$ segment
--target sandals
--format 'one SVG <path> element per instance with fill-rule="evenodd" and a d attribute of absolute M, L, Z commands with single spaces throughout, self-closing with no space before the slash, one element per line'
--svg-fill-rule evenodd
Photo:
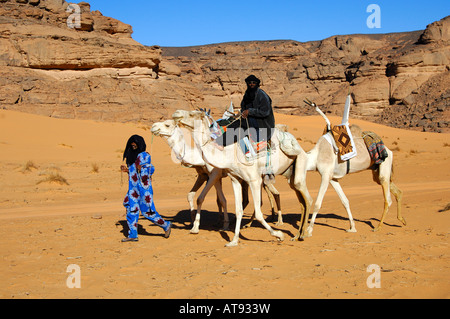
<path fill-rule="evenodd" d="M 167 230 L 165 231 L 164 238 L 167 238 L 165 239 L 169 238 L 169 237 L 171 233 L 171 231 L 172 223 L 169 222 L 169 226 Z"/>
<path fill-rule="evenodd" d="M 138 240 L 138 238 L 132 238 L 126 237 L 128 238 L 124 238 L 120 241 L 123 242 L 137 242 Z"/>
<path fill-rule="evenodd" d="M 169 223 L 169 226 L 167 230 L 165 231 L 164 238 L 168 238 L 170 237 L 172 224 L 173 223 Z M 138 240 L 138 238 L 134 238 L 126 237 L 128 238 L 124 238 L 120 241 L 123 242 L 137 242 Z"/>

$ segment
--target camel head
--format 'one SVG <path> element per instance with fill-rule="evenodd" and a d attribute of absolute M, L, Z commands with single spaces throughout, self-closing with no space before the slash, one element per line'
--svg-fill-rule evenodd
<path fill-rule="evenodd" d="M 202 111 L 196 110 L 190 111 L 182 110 L 178 110 L 173 113 L 172 117 L 174 121 L 177 125 L 181 125 L 192 130 L 194 129 L 196 120 L 197 121 L 202 121 L 206 120 L 206 113 Z"/>
<path fill-rule="evenodd" d="M 189 119 L 189 111 L 185 110 L 177 110 L 172 114 L 172 118 L 174 121 L 176 125 L 183 124 L 185 120 Z"/>
<path fill-rule="evenodd" d="M 152 125 L 151 132 L 156 136 L 172 136 L 176 127 L 175 121 L 173 120 L 168 120 L 161 122 L 157 122 Z"/>
<path fill-rule="evenodd" d="M 197 110 L 189 111 L 181 110 L 177 110 L 172 116 L 176 124 L 180 127 L 185 128 L 190 131 L 193 136 L 195 135 L 194 139 L 203 145 L 210 139 L 210 132 L 209 128 L 210 124 L 210 119 L 208 114 L 204 111 Z"/>

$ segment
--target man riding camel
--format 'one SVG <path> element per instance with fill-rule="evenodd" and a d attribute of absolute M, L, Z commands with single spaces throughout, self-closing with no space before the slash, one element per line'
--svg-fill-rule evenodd
<path fill-rule="evenodd" d="M 274 131 L 275 123 L 272 107 L 272 101 L 268 94 L 260 88 L 261 81 L 255 75 L 250 75 L 245 80 L 247 85 L 247 89 L 241 102 L 241 119 L 234 122 L 228 126 L 226 132 L 215 140 L 219 148 L 230 145 L 237 142 L 240 136 L 242 138 L 247 135 L 256 143 L 263 141 L 269 141 Z M 244 133 L 238 131 L 241 130 L 247 131 Z"/>

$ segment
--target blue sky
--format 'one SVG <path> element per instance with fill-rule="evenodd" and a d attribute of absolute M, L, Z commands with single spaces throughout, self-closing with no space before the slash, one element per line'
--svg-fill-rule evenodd
<path fill-rule="evenodd" d="M 87 0 L 91 5 L 91 10 L 99 10 L 103 15 L 115 18 L 133 26 L 133 39 L 145 45 L 176 46 L 187 46 L 236 41 L 291 39 L 303 42 L 314 40 L 321 40 L 334 35 L 362 33 L 366 34 L 400 32 L 422 30 L 429 24 L 450 14 L 450 0 L 406 1 L 390 0 L 386 1 L 372 0 L 310 0 L 306 1 L 300 0 L 260 0 L 256 1 L 234 0 L 228 1 L 206 0 L 133 0 L 129 1 L 117 0 Z M 369 28 L 366 21 L 370 17 L 372 22 L 380 21 L 380 28 Z M 379 15 L 375 16 L 378 12 L 372 10 L 367 12 L 369 4 L 376 4 L 379 8 Z M 379 20 L 372 20 L 379 16 Z"/>

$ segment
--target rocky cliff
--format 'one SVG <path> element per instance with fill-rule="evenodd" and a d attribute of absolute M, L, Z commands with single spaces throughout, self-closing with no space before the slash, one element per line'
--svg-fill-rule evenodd
<path fill-rule="evenodd" d="M 181 71 L 181 77 L 188 78 L 201 89 L 206 104 L 212 104 L 223 99 L 222 105 L 226 105 L 227 98 L 239 103 L 245 86 L 243 80 L 248 74 L 255 74 L 264 81 L 262 87 L 272 97 L 276 111 L 299 115 L 314 114 L 314 110 L 308 109 L 302 101 L 306 98 L 313 100 L 330 113 L 341 115 L 346 95 L 350 92 L 353 102 L 351 116 L 396 126 L 432 131 L 447 131 L 450 119 L 447 107 L 449 103 L 450 87 L 450 16 L 431 24 L 423 31 L 377 35 L 355 35 L 335 36 L 319 41 L 303 43 L 292 41 L 278 41 L 227 43 L 187 48 L 163 48 L 163 58 L 178 66 Z"/>
<path fill-rule="evenodd" d="M 106 17 L 97 11 L 91 11 L 89 3 L 83 2 L 78 4 L 80 24 L 72 29 L 67 22 L 71 15 L 77 12 L 73 8 L 69 8 L 69 3 L 62 0 L 0 0 L 0 105 L 5 108 L 57 117 L 120 121 L 145 121 L 158 119 L 166 116 L 165 111 L 160 109 L 162 102 L 154 90 L 164 94 L 164 86 L 155 89 L 158 76 L 165 71 L 160 69 L 161 61 L 161 50 L 158 46 L 147 47 L 138 43 L 131 38 L 132 27 L 112 18 Z"/>
<path fill-rule="evenodd" d="M 150 123 L 169 116 L 176 108 L 208 107 L 221 114 L 231 101 L 238 105 L 245 89 L 244 78 L 252 73 L 262 79 L 263 87 L 271 97 L 276 111 L 299 115 L 315 113 L 303 104 L 304 97 L 314 100 L 328 112 L 341 115 L 346 94 L 351 93 L 353 100 L 351 116 L 396 126 L 423 130 L 448 132 L 450 124 L 449 120 L 450 16 L 431 24 L 424 31 L 379 35 L 355 35 L 337 36 L 314 42 L 277 41 L 226 43 L 195 47 L 165 48 L 144 46 L 131 39 L 132 27 L 91 9 L 87 2 L 78 3 L 81 21 L 74 29 L 67 24 L 75 10 L 62 0 L 0 0 L 0 107 L 57 117 Z"/>

